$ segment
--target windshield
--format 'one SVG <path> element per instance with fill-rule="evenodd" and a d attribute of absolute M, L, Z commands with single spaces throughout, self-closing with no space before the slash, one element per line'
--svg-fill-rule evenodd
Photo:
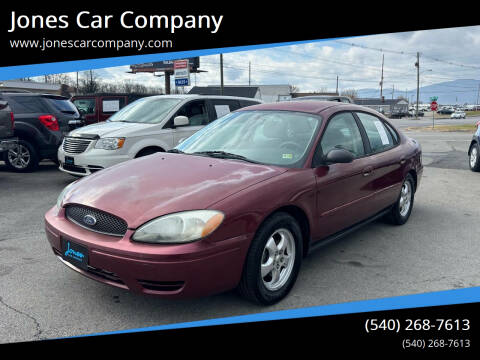
<path fill-rule="evenodd" d="M 224 157 L 236 155 L 252 162 L 290 167 L 298 167 L 302 165 L 321 122 L 321 118 L 317 115 L 286 111 L 250 111 L 249 110 L 229 114 L 213 122 L 178 145 L 175 149 L 189 154 L 196 153 L 214 156 L 222 152 Z"/>
<path fill-rule="evenodd" d="M 183 100 L 179 98 L 158 98 L 147 97 L 138 100 L 128 105 L 109 118 L 109 121 L 116 122 L 123 122 L 146 123 L 156 124 L 161 122 L 165 117 L 176 105 Z"/>

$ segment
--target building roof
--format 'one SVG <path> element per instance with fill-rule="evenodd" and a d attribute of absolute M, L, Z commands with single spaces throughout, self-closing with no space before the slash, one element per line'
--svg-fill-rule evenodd
<path fill-rule="evenodd" d="M 257 86 L 224 86 L 223 95 L 230 96 L 234 96 L 251 98 L 255 98 L 256 95 L 259 89 Z M 208 86 L 204 87 L 198 86 L 194 86 L 189 92 L 189 94 L 214 95 L 221 95 L 221 86 Z"/>
<path fill-rule="evenodd" d="M 373 98 L 357 98 L 353 101 L 357 104 L 362 105 L 394 105 L 401 101 L 407 101 L 403 99 L 389 99 Z"/>

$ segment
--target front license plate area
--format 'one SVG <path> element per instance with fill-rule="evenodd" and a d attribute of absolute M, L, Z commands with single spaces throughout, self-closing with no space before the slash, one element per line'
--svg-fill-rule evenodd
<path fill-rule="evenodd" d="M 72 157 L 65 156 L 65 164 L 70 165 L 74 165 L 74 158 Z"/>
<path fill-rule="evenodd" d="M 61 240 L 62 250 L 62 258 L 73 265 L 82 269 L 86 270 L 88 266 L 88 249 L 84 246 L 78 244 L 66 239 L 62 238 Z"/>

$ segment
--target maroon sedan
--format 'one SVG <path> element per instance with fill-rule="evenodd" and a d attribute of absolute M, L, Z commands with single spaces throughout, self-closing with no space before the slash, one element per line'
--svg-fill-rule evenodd
<path fill-rule="evenodd" d="M 58 259 L 79 273 L 101 282 L 140 293 L 172 297 L 208 295 L 236 288 L 247 298 L 263 304 L 271 304 L 283 298 L 292 288 L 300 268 L 302 257 L 319 245 L 338 238 L 379 217 L 386 216 L 395 224 L 404 224 L 409 218 L 422 173 L 421 148 L 417 142 L 403 135 L 379 113 L 357 105 L 315 101 L 303 101 L 256 105 L 227 115 L 208 125 L 168 153 L 161 153 L 123 163 L 77 181 L 65 188 L 54 207 L 45 216 L 47 237 Z"/>

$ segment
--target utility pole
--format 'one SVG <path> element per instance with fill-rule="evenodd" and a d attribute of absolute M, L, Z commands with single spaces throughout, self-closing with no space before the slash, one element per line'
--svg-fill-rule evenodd
<path fill-rule="evenodd" d="M 337 74 L 336 85 L 336 94 L 339 95 L 338 88 L 338 84 L 339 78 Z"/>
<path fill-rule="evenodd" d="M 224 85 L 223 68 L 223 54 L 220 54 L 220 68 L 221 84 L 221 95 L 225 94 L 224 93 Z"/>
<path fill-rule="evenodd" d="M 380 99 L 382 99 L 383 95 L 383 76 L 384 60 L 384 54 L 382 54 L 382 64 L 381 75 L 380 88 L 381 86 L 380 93 Z"/>
<path fill-rule="evenodd" d="M 393 83 L 392 90 L 392 101 L 394 98 L 394 90 L 395 92 L 394 88 L 394 84 Z"/>
<path fill-rule="evenodd" d="M 480 82 L 479 85 L 477 92 L 477 97 L 476 104 L 474 105 L 478 105 L 479 103 L 480 88 Z"/>
<path fill-rule="evenodd" d="M 415 64 L 415 65 L 417 68 L 417 95 L 416 104 L 416 108 L 415 115 L 416 113 L 416 118 L 418 121 L 418 117 L 419 99 L 419 86 L 420 82 L 419 77 L 420 73 L 419 68 L 420 70 L 419 56 L 419 52 L 417 52 L 417 61 Z"/>
<path fill-rule="evenodd" d="M 249 60 L 249 87 L 251 84 L 251 63 Z"/>

